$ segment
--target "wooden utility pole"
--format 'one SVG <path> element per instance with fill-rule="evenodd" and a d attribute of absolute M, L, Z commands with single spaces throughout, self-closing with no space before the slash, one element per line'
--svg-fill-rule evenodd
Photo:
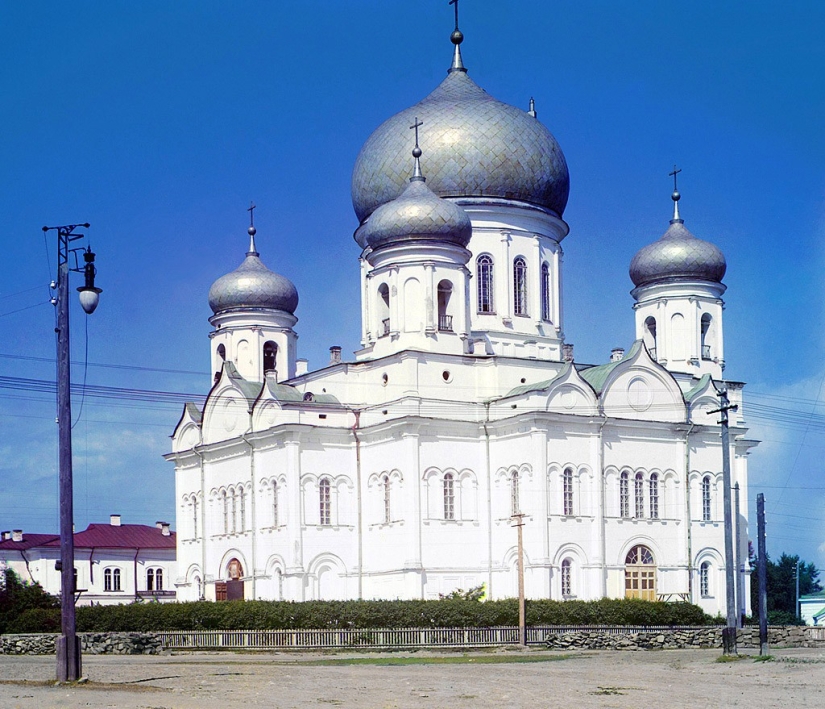
<path fill-rule="evenodd" d="M 760 655 L 768 655 L 767 622 L 767 567 L 764 495 L 760 492 L 757 496 L 757 552 L 758 604 L 760 647 Z"/>
<path fill-rule="evenodd" d="M 526 611 L 524 580 L 523 539 L 524 513 L 517 513 L 512 516 L 516 521 L 518 545 L 518 584 L 519 606 L 519 644 L 525 648 L 527 644 Z"/>
<path fill-rule="evenodd" d="M 743 573 L 741 557 L 741 526 L 739 522 L 740 518 L 740 487 L 737 481 L 734 487 L 735 553 L 734 553 L 736 572 L 735 586 L 736 596 L 736 628 L 742 628 L 743 606 Z"/>

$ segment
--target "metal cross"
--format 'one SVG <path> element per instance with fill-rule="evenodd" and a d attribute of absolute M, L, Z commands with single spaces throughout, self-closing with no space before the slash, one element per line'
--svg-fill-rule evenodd
<path fill-rule="evenodd" d="M 414 124 L 408 128 L 415 130 L 415 146 L 418 147 L 419 141 L 419 133 L 418 128 L 424 124 L 424 122 L 419 120 L 416 115 Z"/>
<path fill-rule="evenodd" d="M 250 201 L 250 206 L 247 210 L 250 214 L 250 226 L 254 226 L 254 210 L 257 206 L 253 203 L 255 202 Z"/>
<path fill-rule="evenodd" d="M 459 19 L 458 15 L 459 9 L 458 0 L 449 0 L 449 5 L 455 5 L 455 29 L 458 30 L 459 28 Z"/>
<path fill-rule="evenodd" d="M 676 165 L 674 165 L 674 170 L 668 175 L 673 177 L 674 179 L 674 191 L 678 191 L 677 188 L 677 174 L 681 172 L 683 170 L 679 169 L 678 169 Z"/>

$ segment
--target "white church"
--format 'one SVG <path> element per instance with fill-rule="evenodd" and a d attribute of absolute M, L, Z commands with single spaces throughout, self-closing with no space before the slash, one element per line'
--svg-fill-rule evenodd
<path fill-rule="evenodd" d="M 530 106 L 527 111 L 499 102 L 474 83 L 461 60 L 462 33 L 455 29 L 452 63 L 444 81 L 422 101 L 388 119 L 368 138 L 356 161 L 352 181 L 353 205 L 360 225 L 354 235 L 360 253 L 361 347 L 348 362 L 335 347 L 329 365 L 311 373 L 297 351 L 297 288 L 263 264 L 251 225 L 248 251 L 240 266 L 211 285 L 209 349 L 214 380 L 203 409 L 188 403 L 174 433 L 171 453 L 176 479 L 178 599 L 426 599 L 483 584 L 490 599 L 517 595 L 517 519 L 523 522 L 525 585 L 527 598 L 586 599 L 633 597 L 693 601 L 712 614 L 725 612 L 722 456 L 716 387 L 725 386 L 738 411 L 731 415 L 731 467 L 742 496 L 737 525 L 738 559 L 747 560 L 747 456 L 754 444 L 744 426 L 741 383 L 724 380 L 723 324 L 725 257 L 717 247 L 692 235 L 681 220 L 674 190 L 673 217 L 661 238 L 638 251 L 630 266 L 637 341 L 599 365 L 578 363 L 564 337 L 562 242 L 570 230 L 563 217 L 570 186 L 563 150 Z M 742 609 L 746 611 L 748 580 L 740 567 Z"/>

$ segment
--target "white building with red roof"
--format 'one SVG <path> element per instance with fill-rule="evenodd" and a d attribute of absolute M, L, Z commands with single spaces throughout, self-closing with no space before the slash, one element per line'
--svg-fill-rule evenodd
<path fill-rule="evenodd" d="M 85 530 L 74 534 L 77 605 L 116 604 L 143 601 L 174 601 L 176 597 L 173 582 L 176 575 L 176 536 L 167 522 L 157 522 L 155 526 L 121 523 L 120 515 L 111 515 L 109 524 L 92 523 Z M 60 537 L 56 534 L 24 534 L 22 530 L 0 532 L 0 566 L 12 569 L 25 582 L 38 583 L 50 594 L 59 595 L 61 579 L 58 564 L 60 557 Z"/>

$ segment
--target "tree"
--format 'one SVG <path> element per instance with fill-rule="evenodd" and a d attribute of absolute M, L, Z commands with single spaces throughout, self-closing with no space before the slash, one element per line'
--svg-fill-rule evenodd
<path fill-rule="evenodd" d="M 776 563 L 767 557 L 767 605 L 769 622 L 775 624 L 791 624 L 797 622 L 796 591 L 796 577 L 797 563 L 799 563 L 799 596 L 818 592 L 822 590 L 822 585 L 819 580 L 819 571 L 814 563 L 801 561 L 799 555 L 789 555 L 783 552 Z M 751 586 L 751 599 L 754 616 L 758 617 L 758 585 L 755 574 L 756 566 L 756 558 L 751 549 L 750 562 L 753 572 Z"/>
<path fill-rule="evenodd" d="M 27 613 L 44 609 L 59 608 L 59 599 L 45 592 L 38 583 L 24 583 L 12 569 L 5 569 L 0 577 L 0 634 L 7 632 L 7 629 Z"/>

